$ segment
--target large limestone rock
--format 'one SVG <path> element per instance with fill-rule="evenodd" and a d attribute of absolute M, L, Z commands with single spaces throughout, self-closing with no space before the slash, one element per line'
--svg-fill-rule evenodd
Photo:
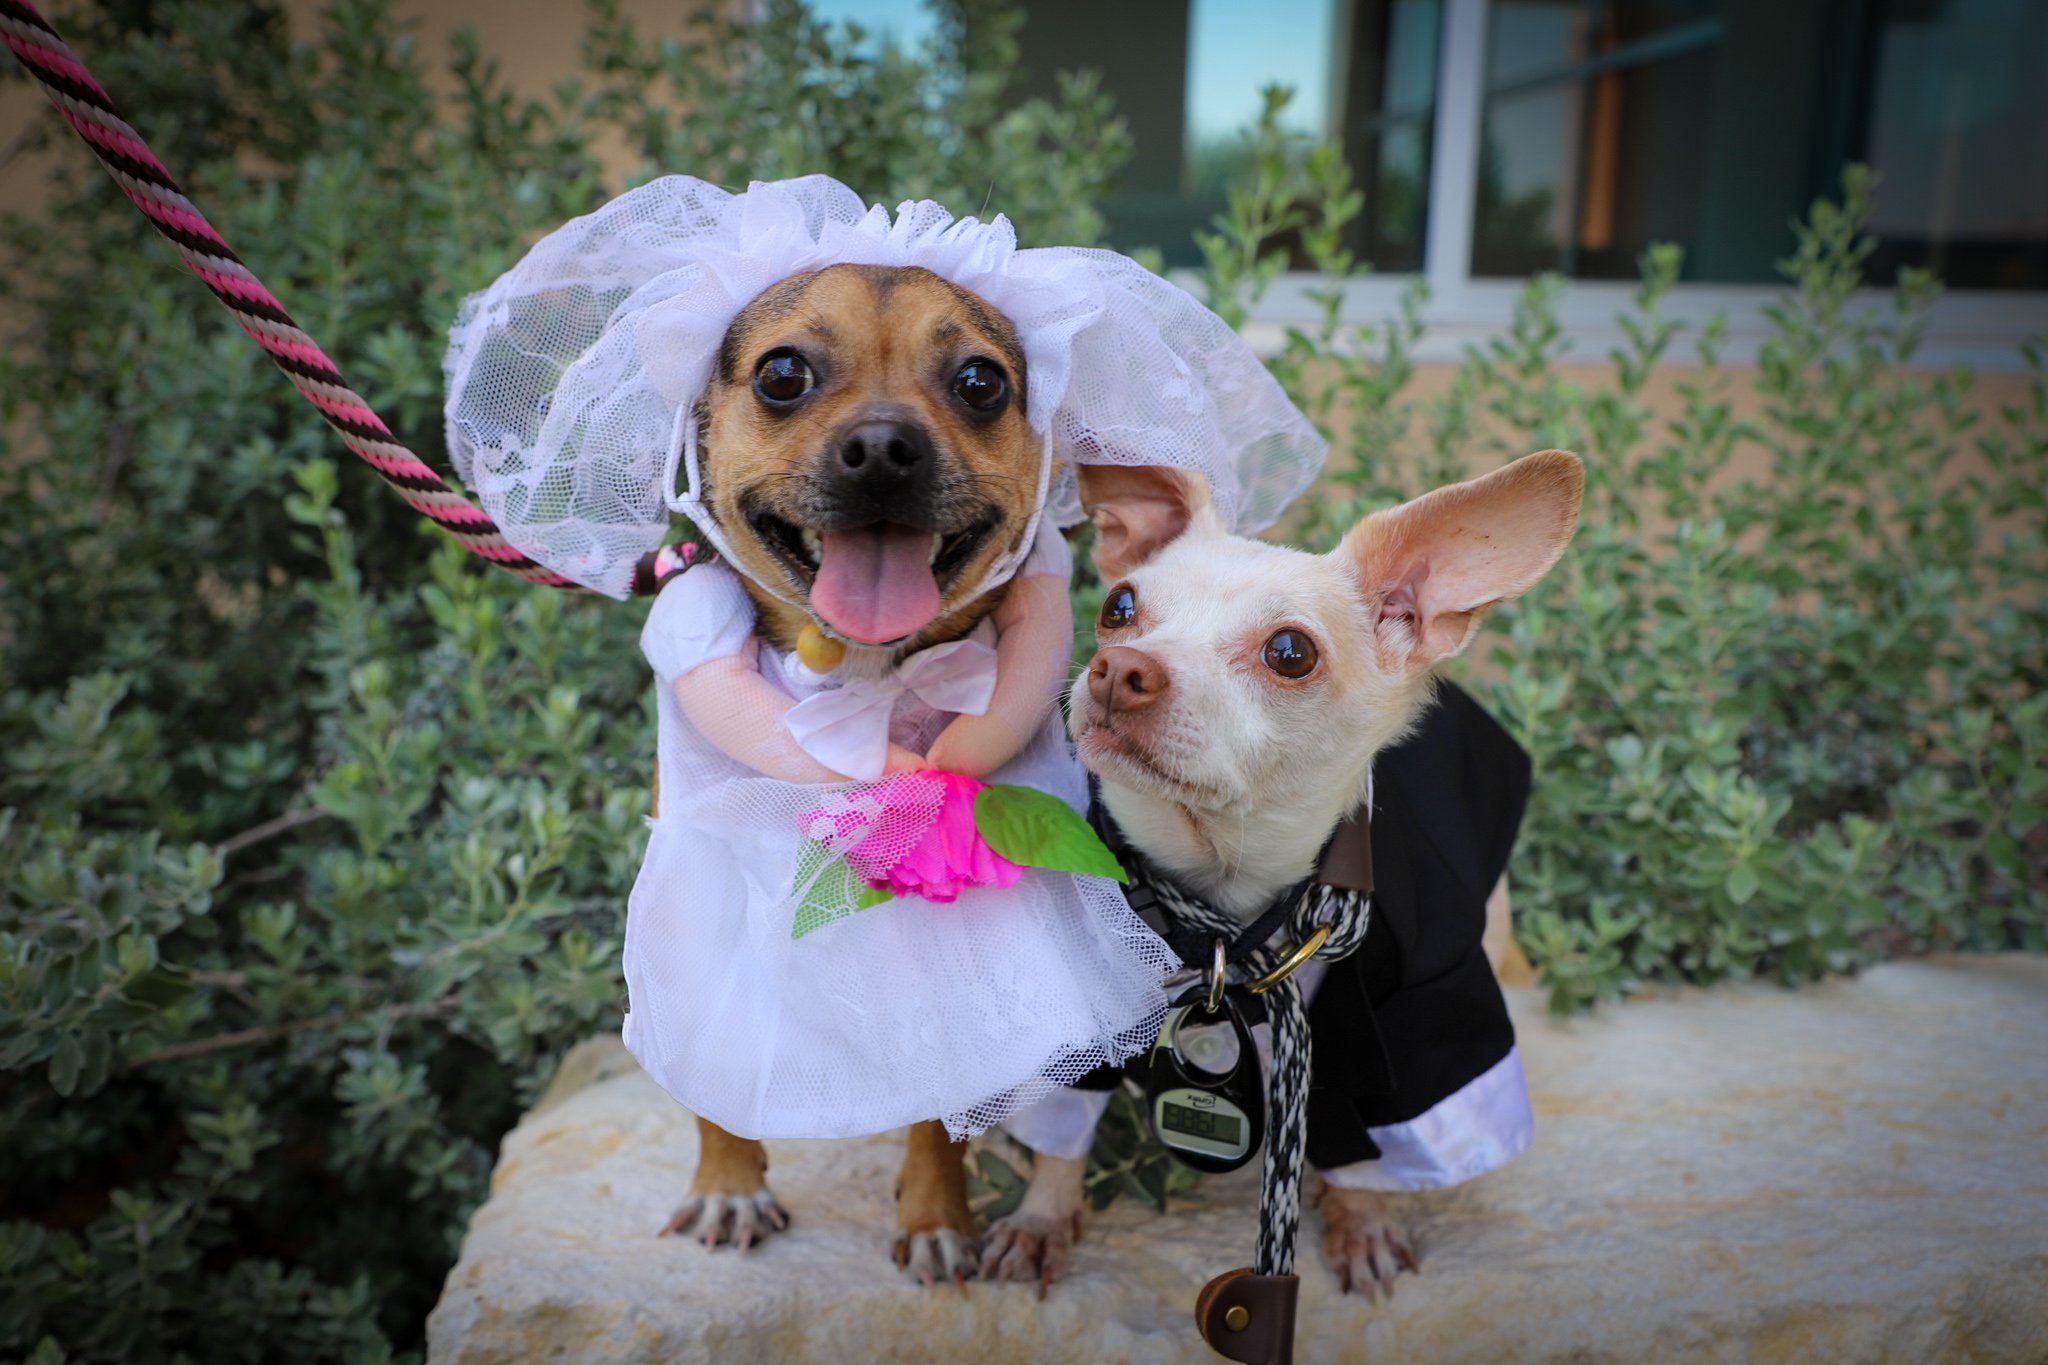
<path fill-rule="evenodd" d="M 1388 1306 L 1343 1296 L 1315 1256 L 1315 1217 L 1304 1220 L 1300 1361 L 2048 1361 L 2048 961 L 2012 957 L 1932 960 L 1879 967 L 1860 979 L 1789 992 L 1757 985 L 1678 993 L 1562 1023 L 1546 1019 L 1533 992 L 1513 999 L 1539 1116 L 1538 1144 L 1515 1164 L 1456 1191 L 1407 1201 L 1424 1263 Z M 573 1052 L 554 1089 L 506 1140 L 490 1201 L 479 1210 L 429 1327 L 432 1360 L 450 1365 L 508 1361 L 1184 1361 L 1204 1359 L 1188 1310 L 1207 1276 L 1248 1260 L 1257 1190 L 1252 1170 L 1205 1183 L 1206 1207 L 1160 1216 L 1124 1203 L 1092 1223 L 1073 1272 L 1042 1305 L 1024 1286 L 926 1290 L 903 1281 L 887 1261 L 894 1140 L 771 1145 L 772 1180 L 796 1224 L 744 1257 L 653 1236 L 687 1186 L 695 1155 L 694 1125 L 607 1039 Z"/>

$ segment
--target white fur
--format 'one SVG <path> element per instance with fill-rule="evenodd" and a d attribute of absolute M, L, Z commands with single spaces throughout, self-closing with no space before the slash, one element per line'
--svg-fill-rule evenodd
<path fill-rule="evenodd" d="M 1557 561 L 1575 526 L 1584 475 L 1577 457 L 1551 450 L 1365 518 L 1334 551 L 1320 556 L 1227 534 L 1198 481 L 1168 470 L 1095 481 L 1099 557 L 1112 594 L 1124 587 L 1135 593 L 1136 621 L 1098 629 L 1098 656 L 1070 694 L 1069 725 L 1083 763 L 1101 778 L 1103 802 L 1131 843 L 1220 909 L 1250 919 L 1282 889 L 1307 874 L 1330 831 L 1365 799 L 1372 758 L 1414 726 L 1430 698 L 1430 666 L 1463 650 L 1486 607 L 1526 591 Z M 1149 706 L 1126 710 L 1099 700 L 1094 676 L 1119 649 L 1135 651 L 1164 672 L 1165 688 Z M 1299 680 L 1280 677 L 1260 657 L 1265 643 L 1285 628 L 1312 640 L 1320 661 Z"/>
<path fill-rule="evenodd" d="M 1387 668 L 1379 662 L 1373 604 L 1343 551 L 1321 556 L 1227 535 L 1206 513 L 1197 513 L 1186 533 L 1119 582 L 1136 593 L 1140 619 L 1132 629 L 1104 633 L 1099 641 L 1143 650 L 1167 670 L 1171 688 L 1142 738 L 1095 702 L 1084 673 L 1070 696 L 1070 728 L 1086 765 L 1101 777 L 1103 802 L 1131 842 L 1219 908 L 1248 918 L 1263 910 L 1277 892 L 1308 873 L 1331 829 L 1363 801 L 1372 757 L 1412 727 L 1430 692 L 1426 668 Z M 1291 685 L 1275 677 L 1259 659 L 1264 642 L 1287 626 L 1307 632 L 1322 656 L 1312 676 Z"/>

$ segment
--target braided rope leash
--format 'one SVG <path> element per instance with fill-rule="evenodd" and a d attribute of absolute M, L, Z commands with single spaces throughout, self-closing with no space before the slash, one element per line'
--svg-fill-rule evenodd
<path fill-rule="evenodd" d="M 491 519 L 395 438 L 386 424 L 346 382 L 338 369 L 192 204 L 135 130 L 119 116 L 103 87 L 28 0 L 0 0 L 0 38 L 47 94 L 61 116 L 95 153 L 119 188 L 169 242 L 183 260 L 355 454 L 364 461 L 413 508 L 474 553 L 534 584 L 580 591 L 571 581 L 540 565 L 509 545 Z"/>
<path fill-rule="evenodd" d="M 1299 1221 L 1309 1069 L 1308 1013 L 1299 988 L 1291 975 L 1274 984 L 1265 994 L 1273 1030 L 1270 1122 L 1265 1149 L 1254 1273 L 1264 1276 L 1292 1275 Z M 1296 943 L 1305 943 L 1324 925 L 1331 931 L 1313 957 L 1329 961 L 1346 957 L 1363 944 L 1370 923 L 1371 893 L 1311 882 L 1288 913 L 1288 930 Z M 1172 919 L 1228 943 L 1243 931 L 1244 923 L 1189 896 L 1170 881 L 1154 875 L 1149 865 L 1141 863 L 1127 869 Z M 1279 957 L 1269 943 L 1256 948 L 1244 959 L 1244 969 L 1255 978 L 1272 972 Z"/>

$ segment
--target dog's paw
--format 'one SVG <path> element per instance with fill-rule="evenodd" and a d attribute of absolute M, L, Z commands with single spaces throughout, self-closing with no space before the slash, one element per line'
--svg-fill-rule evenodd
<path fill-rule="evenodd" d="M 742 1252 L 774 1231 L 786 1229 L 791 1219 L 765 1185 L 756 1192 L 693 1194 L 674 1214 L 658 1235 L 662 1236 L 689 1235 L 708 1249 L 728 1243 Z"/>
<path fill-rule="evenodd" d="M 1375 1302 L 1381 1294 L 1391 1298 L 1396 1277 L 1404 1270 L 1417 1273 L 1420 1267 L 1407 1235 L 1383 1196 L 1373 1191 L 1340 1189 L 1323 1183 L 1317 1195 L 1324 1225 L 1322 1243 L 1323 1259 L 1337 1277 L 1344 1292 L 1359 1292 Z"/>
<path fill-rule="evenodd" d="M 965 1293 L 967 1279 L 978 1274 L 977 1242 L 973 1237 L 954 1228 L 944 1226 L 932 1229 L 900 1231 L 893 1242 L 892 1252 L 896 1265 L 928 1288 L 948 1279 Z"/>
<path fill-rule="evenodd" d="M 1020 1281 L 1037 1284 L 1038 1298 L 1045 1299 L 1050 1284 L 1065 1273 L 1082 1226 L 1079 1212 L 1063 1217 L 1033 1214 L 1019 1211 L 992 1223 L 986 1235 L 980 1265 L 981 1279 L 997 1282 Z"/>
<path fill-rule="evenodd" d="M 908 1133 L 904 1159 L 896 1189 L 896 1234 L 892 1246 L 895 1263 L 927 1287 L 948 1279 L 966 1294 L 966 1280 L 978 1272 L 978 1244 L 974 1234 L 975 1220 L 966 1195 L 963 1145 L 951 1142 L 943 1126 L 933 1120 L 913 1125 Z"/>

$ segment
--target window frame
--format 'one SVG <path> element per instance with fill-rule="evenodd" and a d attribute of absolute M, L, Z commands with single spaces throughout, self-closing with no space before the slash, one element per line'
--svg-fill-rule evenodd
<path fill-rule="evenodd" d="M 1506 330 L 1527 280 L 1472 274 L 1471 259 L 1476 208 L 1491 0 L 1444 0 L 1421 276 L 1430 290 L 1421 315 L 1426 330 L 1413 358 L 1422 362 L 1449 362 Z M 1968 365 L 1984 371 L 2015 372 L 2027 368 L 2019 347 L 2048 328 L 2048 291 L 1945 291 L 1930 307 L 1917 366 Z M 1666 296 L 1661 310 L 1694 334 L 1716 313 L 1726 321 L 1719 357 L 1724 363 L 1751 364 L 1773 330 L 1763 310 L 1784 297 L 1784 286 L 1680 283 Z M 1568 362 L 1597 362 L 1626 340 L 1615 319 L 1628 310 L 1637 287 L 1634 282 L 1571 279 L 1556 306 Z M 1308 271 L 1282 274 L 1252 310 L 1245 334 L 1260 349 L 1278 350 L 1290 328 L 1316 325 L 1322 313 L 1312 294 L 1326 290 L 1329 282 Z M 1372 323 L 1394 316 L 1412 273 L 1346 280 L 1342 316 L 1347 322 Z M 1890 311 L 1895 289 L 1870 285 L 1856 305 L 1874 313 Z M 1663 363 L 1688 364 L 1693 354 L 1683 336 Z"/>

